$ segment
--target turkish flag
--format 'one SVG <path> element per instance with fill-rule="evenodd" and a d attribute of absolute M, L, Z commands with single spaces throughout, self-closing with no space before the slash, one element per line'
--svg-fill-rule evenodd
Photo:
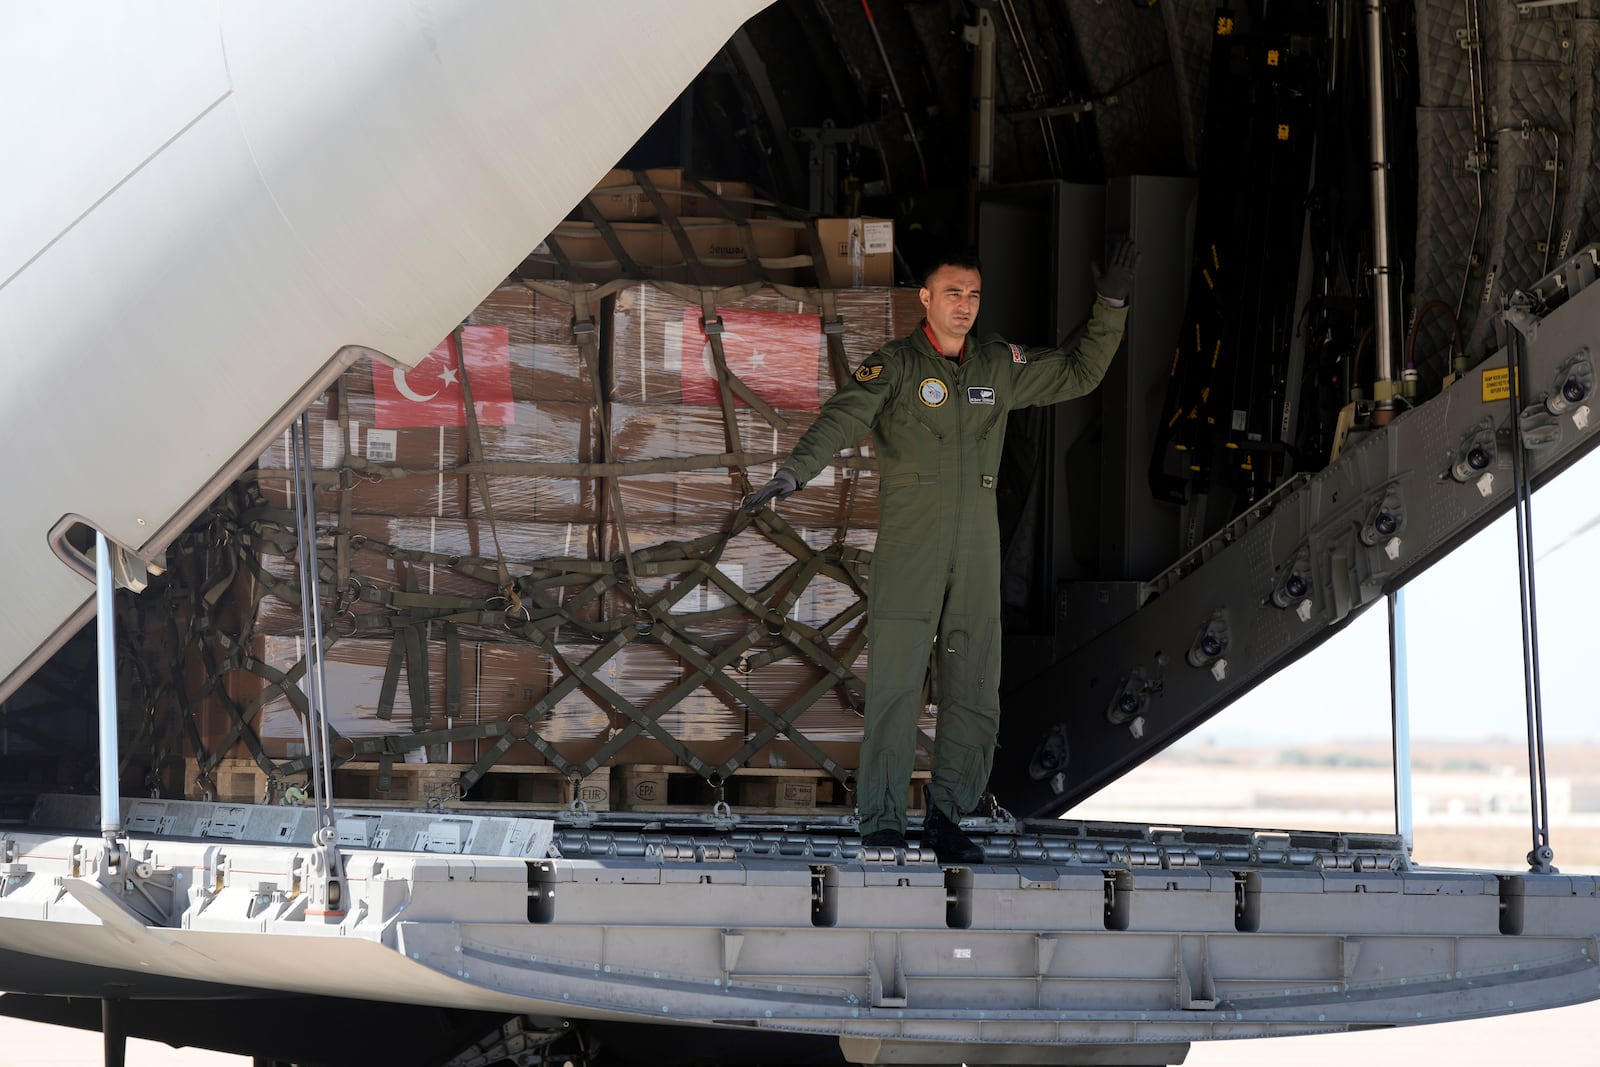
<path fill-rule="evenodd" d="M 465 404 L 460 381 L 460 360 L 453 335 L 440 343 L 428 356 L 408 371 L 371 361 L 376 411 L 376 423 L 379 428 L 398 428 L 466 425 Z M 504 326 L 466 326 L 462 331 L 462 343 L 479 425 L 514 425 L 515 407 L 512 398 L 508 328 Z"/>
<path fill-rule="evenodd" d="M 727 368 L 758 396 L 773 407 L 801 410 L 817 410 L 820 406 L 818 379 L 824 341 L 819 317 L 807 314 L 753 310 L 727 309 L 720 312 L 723 323 L 722 345 Z M 693 307 L 684 309 L 681 392 L 684 404 L 718 404 L 720 395 L 710 343 L 700 324 L 701 312 Z"/>

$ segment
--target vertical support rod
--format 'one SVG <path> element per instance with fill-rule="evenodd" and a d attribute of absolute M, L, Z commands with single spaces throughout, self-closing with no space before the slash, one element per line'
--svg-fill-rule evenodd
<path fill-rule="evenodd" d="M 112 998 L 102 998 L 102 1011 L 103 1058 L 105 1067 L 125 1067 L 126 1059 L 127 1035 L 123 1021 L 126 1006 L 123 1000 Z"/>
<path fill-rule="evenodd" d="M 113 571 L 110 558 L 111 548 L 103 533 L 96 530 L 96 550 L 99 766 L 101 801 L 101 833 L 111 841 L 121 832 L 118 733 L 118 718 Z"/>
<path fill-rule="evenodd" d="M 1538 646 L 1536 588 L 1532 553 L 1531 474 L 1522 434 L 1520 382 L 1526 339 L 1517 323 L 1519 309 L 1506 314 L 1506 343 L 1511 413 L 1510 422 L 1521 622 L 1521 645 L 1524 679 L 1530 785 L 1531 848 L 1527 858 L 1531 870 L 1541 873 L 1552 873 L 1554 854 L 1549 832 L 1548 789 L 1542 714 L 1542 691 Z"/>
<path fill-rule="evenodd" d="M 1389 622 L 1395 811 L 1395 827 L 1409 856 L 1414 846 L 1414 821 L 1409 693 L 1404 592 L 1403 586 L 1388 595 Z"/>
<path fill-rule="evenodd" d="M 320 827 L 332 826 L 332 806 L 331 743 L 326 724 L 326 693 L 322 653 L 323 639 L 318 588 L 314 484 L 311 472 L 309 415 L 303 413 L 291 429 L 292 457 L 296 480 L 296 519 L 303 631 L 306 642 L 307 669 L 301 681 L 307 696 L 312 765 L 311 779 L 315 787 L 315 806 Z"/>
<path fill-rule="evenodd" d="M 975 158 L 976 162 L 975 179 L 980 188 L 993 182 L 994 137 L 995 133 L 996 33 L 992 14 L 988 10 L 979 8 L 976 27 L 977 91 L 975 100 L 976 146 Z"/>
<path fill-rule="evenodd" d="M 1381 410 L 1393 411 L 1392 393 L 1381 384 L 1394 381 L 1395 317 L 1389 226 L 1389 162 L 1387 148 L 1384 30 L 1381 0 L 1366 0 L 1365 11 L 1367 46 L 1373 258 L 1375 369 L 1374 395 Z"/>
<path fill-rule="evenodd" d="M 977 244 L 979 201 L 983 189 L 993 182 L 996 102 L 995 97 L 996 73 L 996 36 L 993 17 L 987 9 L 979 9 L 975 24 L 963 27 L 963 39 L 974 51 L 971 99 L 971 133 L 973 166 L 969 175 L 966 230 L 969 243 Z"/>

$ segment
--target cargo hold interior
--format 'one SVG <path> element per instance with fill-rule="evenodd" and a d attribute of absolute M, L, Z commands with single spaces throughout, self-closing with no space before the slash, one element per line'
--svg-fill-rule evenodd
<path fill-rule="evenodd" d="M 1143 251 L 1125 349 L 1096 395 L 1012 418 L 1000 480 L 1006 640 L 1001 748 L 984 815 L 1053 816 L 1151 756 L 1317 644 L 1511 504 L 1484 492 L 1381 565 L 1368 529 L 1447 509 L 1365 452 L 1398 447 L 1422 466 L 1450 466 L 1399 428 L 1502 353 L 1501 296 L 1531 291 L 1547 311 L 1576 295 L 1597 196 L 1591 143 L 1551 136 L 1559 121 L 1528 122 L 1521 137 L 1443 127 L 1468 61 L 1433 4 L 1384 15 L 1384 46 L 1421 64 L 1394 61 L 1380 89 L 1389 111 L 1391 265 L 1373 274 L 1365 59 L 1319 7 L 1248 7 L 1215 21 L 1209 9 L 1030 3 L 979 5 L 785 0 L 748 20 L 605 176 L 414 364 L 361 352 L 308 401 L 338 798 L 358 803 L 507 805 L 532 810 L 734 810 L 799 818 L 850 816 L 870 652 L 864 636 L 877 509 L 872 441 L 865 439 L 792 500 L 754 520 L 738 511 L 862 357 L 918 324 L 917 268 L 932 250 L 972 244 L 985 261 L 981 332 L 1036 346 L 1070 339 L 1093 299 L 1091 265 L 1128 237 Z M 124 793 L 275 803 L 302 797 L 308 761 L 300 678 L 306 660 L 286 425 L 170 543 L 129 546 L 162 566 L 117 596 Z M 92 628 L 13 686 L 0 711 L 0 801 L 19 818 L 40 793 L 96 790 Z M 1479 172 L 1422 180 L 1469 150 L 1504 154 L 1498 175 L 1555 158 L 1556 181 L 1503 187 Z M 1339 521 L 1360 548 L 1303 516 L 1327 478 L 1348 480 L 1361 504 Z M 1229 549 L 1273 515 L 1280 529 L 1220 587 L 1194 580 Z M 910 807 L 918 814 L 940 694 L 931 678 Z M 1591 49 L 1575 49 L 1577 65 L 1549 87 L 1556 105 L 1595 80 Z M 1555 15 L 1520 21 L 1516 32 L 1558 49 L 1572 28 Z M 1532 462 L 1530 483 L 1549 477 L 1591 446 L 1584 437 Z M 1373 302 L 1384 285 L 1409 309 L 1404 322 L 1378 322 Z M 1557 359 L 1556 391 L 1582 369 Z M 1404 354 L 1381 376 L 1378 350 Z"/>

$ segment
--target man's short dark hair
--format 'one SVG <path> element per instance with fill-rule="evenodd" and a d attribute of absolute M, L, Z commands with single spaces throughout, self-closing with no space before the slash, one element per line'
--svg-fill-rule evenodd
<path fill-rule="evenodd" d="M 981 263 L 975 249 L 968 248 L 957 250 L 949 250 L 929 258 L 921 277 L 922 287 L 927 289 L 929 281 L 937 271 L 947 266 L 976 271 L 982 273 Z"/>

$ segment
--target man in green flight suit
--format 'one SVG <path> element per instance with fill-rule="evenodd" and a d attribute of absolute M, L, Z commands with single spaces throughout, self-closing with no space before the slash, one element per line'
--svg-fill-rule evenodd
<path fill-rule="evenodd" d="M 1025 350 L 995 337 L 978 343 L 967 338 L 979 306 L 981 275 L 976 257 L 951 254 L 932 264 L 919 294 L 927 316 L 914 334 L 890 342 L 862 362 L 848 385 L 830 398 L 776 475 L 745 504 L 750 512 L 796 491 L 832 461 L 838 451 L 873 433 L 880 463 L 880 528 L 870 573 L 868 643 L 872 654 L 858 782 L 858 807 L 864 846 L 904 848 L 909 785 L 930 648 L 936 654 L 941 690 L 928 808 L 922 840 L 944 864 L 982 863 L 985 853 L 959 827 L 959 818 L 975 806 L 988 782 L 999 722 L 1000 626 L 1000 551 L 995 492 L 1008 411 L 1081 397 L 1098 386 L 1122 339 L 1137 253 L 1130 241 L 1115 250 L 1107 270 L 1094 269 L 1098 298 L 1084 336 L 1074 349 Z"/>

